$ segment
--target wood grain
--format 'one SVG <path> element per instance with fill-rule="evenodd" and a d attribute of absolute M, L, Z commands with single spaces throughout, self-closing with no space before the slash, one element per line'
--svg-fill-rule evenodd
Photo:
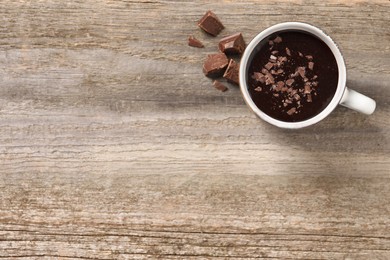
<path fill-rule="evenodd" d="M 1 3 L 0 15 L 0 259 L 215 259 L 219 258 L 246 259 L 390 259 L 390 253 L 390 118 L 390 90 L 390 1 L 211 1 L 53 1 L 5 1 Z M 281 21 L 304 21 L 322 28 L 334 38 L 345 56 L 348 72 L 348 86 L 377 100 L 377 112 L 368 117 L 341 107 L 317 125 L 300 131 L 279 130 L 259 120 L 247 108 L 237 87 L 231 86 L 227 93 L 217 92 L 202 74 L 201 65 L 206 54 L 215 52 L 219 37 L 209 37 L 197 29 L 196 22 L 207 9 L 214 10 L 226 26 L 221 36 L 240 31 L 248 41 L 265 28 Z M 185 41 L 191 33 L 205 43 L 206 49 L 189 48 Z"/>

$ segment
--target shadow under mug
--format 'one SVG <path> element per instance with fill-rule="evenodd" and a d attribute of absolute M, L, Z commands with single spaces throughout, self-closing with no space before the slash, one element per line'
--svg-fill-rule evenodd
<path fill-rule="evenodd" d="M 239 78 L 241 91 L 245 101 L 248 105 L 255 113 L 258 116 L 269 123 L 281 128 L 296 129 L 306 127 L 317 123 L 329 115 L 339 104 L 357 111 L 368 115 L 373 113 L 376 107 L 376 102 L 372 99 L 346 87 L 346 66 L 342 54 L 332 39 L 317 27 L 305 23 L 295 22 L 287 22 L 274 25 L 266 29 L 257 35 L 248 45 L 241 59 Z M 259 109 L 253 101 L 248 90 L 248 72 L 253 54 L 255 54 L 256 48 L 260 42 L 272 34 L 284 31 L 299 31 L 308 33 L 322 40 L 331 50 L 336 60 L 338 68 L 338 76 L 339 74 L 337 89 L 330 103 L 321 111 L 315 116 L 303 121 L 293 122 L 287 122 L 276 119 L 270 116 Z"/>

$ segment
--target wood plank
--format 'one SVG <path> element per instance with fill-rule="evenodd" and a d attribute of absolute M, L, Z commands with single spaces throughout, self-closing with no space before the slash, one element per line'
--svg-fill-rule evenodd
<path fill-rule="evenodd" d="M 338 259 L 390 259 L 390 157 L 389 83 L 390 79 L 390 2 L 382 0 L 368 1 L 353 0 L 303 1 L 167 1 L 79 1 L 63 2 L 51 0 L 35 2 L 19 0 L 3 1 L 0 13 L 0 259 L 51 259 L 55 258 L 106 259 L 211 259 L 215 258 Z M 247 108 L 237 87 L 231 86 L 226 93 L 217 92 L 202 74 L 201 67 L 205 55 L 216 51 L 218 39 L 203 34 L 196 26 L 196 21 L 208 9 L 214 10 L 226 26 L 223 36 L 240 30 L 248 41 L 267 26 L 284 21 L 305 21 L 320 27 L 332 36 L 344 54 L 348 71 L 348 86 L 374 98 L 378 103 L 377 112 L 368 117 L 341 107 L 317 125 L 300 131 L 289 131 L 277 129 L 259 120 Z M 185 41 L 191 33 L 205 43 L 206 49 L 189 48 Z"/>

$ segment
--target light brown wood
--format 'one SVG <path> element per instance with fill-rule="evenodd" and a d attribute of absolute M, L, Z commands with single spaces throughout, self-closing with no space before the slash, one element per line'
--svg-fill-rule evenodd
<path fill-rule="evenodd" d="M 19 1 L 1 1 L 0 14 L 0 259 L 135 259 L 158 258 L 164 259 L 263 258 L 290 259 L 390 259 L 390 118 L 390 26 L 390 1 L 380 1 L 161 1 Z M 322 28 L 334 38 L 344 54 L 348 69 L 348 86 L 377 100 L 377 111 L 369 117 L 339 106 L 327 119 L 312 127 L 298 131 L 280 130 L 261 121 L 246 107 L 237 87 L 229 85 L 229 92 L 219 93 L 201 71 L 204 55 L 217 51 L 218 38 L 209 37 L 196 28 L 196 22 L 208 8 L 214 10 L 226 27 L 220 36 L 241 31 L 247 42 L 267 26 L 284 21 L 304 21 Z M 204 42 L 206 49 L 188 48 L 186 40 L 191 33 Z"/>

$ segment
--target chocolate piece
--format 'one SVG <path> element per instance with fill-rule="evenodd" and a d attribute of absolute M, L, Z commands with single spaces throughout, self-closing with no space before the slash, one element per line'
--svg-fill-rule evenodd
<path fill-rule="evenodd" d="M 274 63 L 270 62 L 269 62 L 265 65 L 263 66 L 268 70 L 270 70 L 274 65 Z"/>
<path fill-rule="evenodd" d="M 232 59 L 231 59 L 225 72 L 223 76 L 223 77 L 227 79 L 227 81 L 234 84 L 239 85 L 239 64 L 238 64 Z"/>
<path fill-rule="evenodd" d="M 202 48 L 205 46 L 201 43 L 203 42 L 201 42 L 193 36 L 191 36 L 193 35 L 189 36 L 188 41 L 188 45 L 193 47 Z"/>
<path fill-rule="evenodd" d="M 293 84 L 295 80 L 293 79 L 289 79 L 287 80 L 286 81 L 286 85 L 291 86 L 293 85 L 291 84 Z"/>
<path fill-rule="evenodd" d="M 261 92 L 262 90 L 263 89 L 259 86 L 260 87 L 256 87 L 254 90 L 258 92 Z"/>
<path fill-rule="evenodd" d="M 308 68 L 311 70 L 313 70 L 314 66 L 314 62 L 309 62 L 308 64 Z"/>
<path fill-rule="evenodd" d="M 291 56 L 291 50 L 290 52 L 289 48 L 285 47 L 287 48 L 284 50 L 286 50 L 286 54 L 289 56 Z"/>
<path fill-rule="evenodd" d="M 311 89 L 310 84 L 305 84 L 304 89 L 304 93 L 306 94 L 310 94 L 311 93 Z"/>
<path fill-rule="evenodd" d="M 302 78 L 305 78 L 305 72 L 306 74 L 305 67 L 298 67 L 296 71 L 296 73 L 297 71 Z"/>
<path fill-rule="evenodd" d="M 217 80 L 214 80 L 213 85 L 215 88 L 223 92 L 227 91 L 228 89 L 224 84 Z"/>
<path fill-rule="evenodd" d="M 282 42 L 282 38 L 279 36 L 278 36 L 272 41 L 275 43 L 281 43 Z"/>
<path fill-rule="evenodd" d="M 293 107 L 287 111 L 287 114 L 290 115 L 294 114 L 296 112 L 296 108 L 294 107 Z"/>
<path fill-rule="evenodd" d="M 224 53 L 220 53 L 216 54 L 209 54 L 206 59 L 203 66 L 203 73 L 208 77 L 217 77 L 223 75 L 225 69 L 228 65 L 228 59 Z"/>
<path fill-rule="evenodd" d="M 310 61 L 314 60 L 313 59 L 313 56 L 311 55 L 306 55 L 305 57 Z"/>
<path fill-rule="evenodd" d="M 256 80 L 257 81 L 262 82 L 260 83 L 265 83 L 265 75 L 259 72 L 254 72 L 252 76 L 252 78 Z"/>
<path fill-rule="evenodd" d="M 219 50 L 227 54 L 241 54 L 245 51 L 246 44 L 241 33 L 237 33 L 223 38 L 219 41 Z"/>
<path fill-rule="evenodd" d="M 199 20 L 198 25 L 198 26 L 206 32 L 213 36 L 217 36 L 224 28 L 223 24 L 221 22 L 215 14 L 211 11 L 207 11 L 205 15 Z"/>

